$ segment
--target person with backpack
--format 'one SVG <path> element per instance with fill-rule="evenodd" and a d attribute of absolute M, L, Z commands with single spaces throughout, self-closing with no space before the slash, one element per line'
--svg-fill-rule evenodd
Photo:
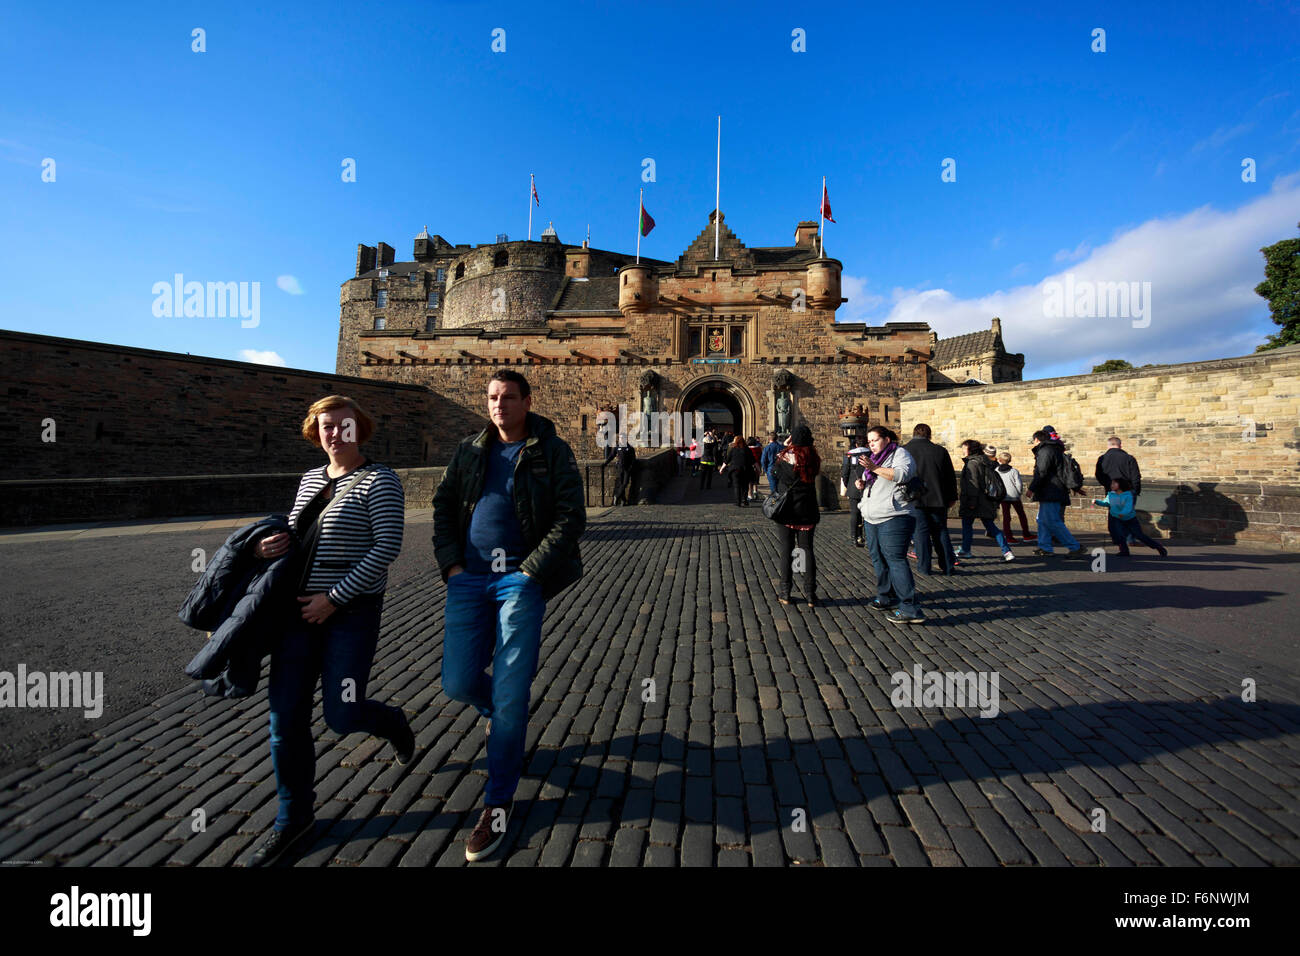
<path fill-rule="evenodd" d="M 1021 540 L 1026 543 L 1035 540 L 1029 533 L 1027 518 L 1021 499 L 1023 492 L 1023 480 L 1019 471 L 1011 466 L 1012 457 L 1009 452 L 1002 452 L 997 455 L 997 471 L 1005 486 L 1006 494 L 1001 503 L 1003 535 L 1009 543 L 1016 539 L 1011 531 L 1011 512 L 1013 508 L 1018 516 L 1022 531 Z"/>
<path fill-rule="evenodd" d="M 718 461 L 718 439 L 713 431 L 709 430 L 705 433 L 699 462 L 700 466 L 700 490 L 711 489 L 712 480 Z"/>
<path fill-rule="evenodd" d="M 1104 499 L 1093 499 L 1093 505 L 1109 508 L 1108 521 L 1110 534 L 1113 541 L 1117 546 L 1119 556 L 1129 556 L 1128 540 L 1136 540 L 1157 551 L 1161 557 L 1166 557 L 1168 553 L 1164 547 L 1146 535 L 1142 530 L 1136 515 L 1132 487 L 1126 478 L 1118 477 L 1112 479 L 1111 490 Z"/>
<path fill-rule="evenodd" d="M 792 604 L 791 593 L 795 562 L 802 566 L 805 598 L 809 608 L 817 608 L 814 535 L 820 516 L 816 493 L 816 478 L 820 470 L 821 460 L 814 446 L 811 430 L 805 425 L 797 425 L 787 439 L 785 450 L 777 456 L 773 468 L 780 490 L 764 503 L 764 513 L 776 523 L 778 545 L 781 555 L 781 574 L 778 599 L 782 605 Z"/>
<path fill-rule="evenodd" d="M 1086 552 L 1064 524 L 1064 510 L 1069 501 L 1078 466 L 1069 469 L 1063 445 L 1052 426 L 1046 426 L 1033 434 L 1031 444 L 1035 457 L 1034 475 L 1024 497 L 1038 502 L 1037 531 L 1038 546 L 1033 554 L 1044 556 L 1054 556 L 1053 541 L 1058 541 L 1067 548 L 1067 556 L 1077 558 L 1086 557 Z M 1082 486 L 1082 476 L 1080 472 L 1077 483 Z"/>
<path fill-rule="evenodd" d="M 969 438 L 960 445 L 964 462 L 960 483 L 960 500 L 959 513 L 962 524 L 962 543 L 957 557 L 970 559 L 974 522 L 978 519 L 1000 547 L 1004 561 L 1014 560 L 1015 555 L 994 521 L 998 505 L 1005 496 L 1005 485 L 984 451 L 984 443 Z"/>
<path fill-rule="evenodd" d="M 751 452 L 741 436 L 736 435 L 728 451 L 721 470 L 728 476 L 735 494 L 735 502 L 738 507 L 748 507 L 748 495 L 753 473 L 756 468 Z"/>

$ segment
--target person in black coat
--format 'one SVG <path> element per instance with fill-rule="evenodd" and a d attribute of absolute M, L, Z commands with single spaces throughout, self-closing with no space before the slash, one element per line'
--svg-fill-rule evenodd
<path fill-rule="evenodd" d="M 736 436 L 728 450 L 723 469 L 728 476 L 735 493 L 737 507 L 748 507 L 748 494 L 750 485 L 754 479 L 753 474 L 754 470 L 753 455 L 741 436 Z"/>
<path fill-rule="evenodd" d="M 1120 437 L 1112 436 L 1107 440 L 1108 450 L 1096 460 L 1095 477 L 1102 490 L 1103 498 L 1111 489 L 1111 483 L 1116 479 L 1123 479 L 1132 492 L 1135 505 L 1141 490 L 1141 473 L 1136 459 L 1130 454 L 1122 450 Z M 1115 520 L 1108 515 L 1108 526 L 1113 539 L 1115 536 Z M 1125 545 L 1135 539 L 1130 535 L 1126 535 Z"/>
<path fill-rule="evenodd" d="M 1049 557 L 1054 554 L 1053 545 L 1056 541 L 1066 546 L 1069 557 L 1084 558 L 1087 553 L 1069 531 L 1064 522 L 1064 510 L 1070 500 L 1070 490 L 1062 476 L 1065 465 L 1063 444 L 1052 426 L 1046 426 L 1033 434 L 1031 439 L 1035 462 L 1033 477 L 1024 497 L 1035 500 L 1038 504 L 1037 522 L 1038 532 L 1038 546 L 1033 553 Z"/>
<path fill-rule="evenodd" d="M 925 483 L 926 491 L 916 502 L 918 515 L 921 519 L 914 539 L 918 574 L 927 575 L 931 573 L 931 547 L 937 555 L 940 571 L 947 576 L 955 574 L 951 540 L 948 527 L 948 515 L 951 505 L 959 499 L 955 471 L 949 452 L 944 447 L 931 441 L 931 427 L 924 423 L 914 426 L 912 439 L 904 448 L 913 458 L 919 476 Z"/>
<path fill-rule="evenodd" d="M 816 479 L 821 463 L 813 444 L 811 430 L 805 425 L 797 425 L 787 440 L 787 447 L 777 458 L 773 468 L 780 489 L 787 495 L 786 504 L 776 523 L 782 570 L 778 598 L 781 604 L 789 604 L 794 565 L 800 562 L 804 571 L 804 593 L 809 607 L 816 607 L 816 565 L 813 537 L 820 515 L 816 491 Z"/>
<path fill-rule="evenodd" d="M 841 465 L 841 482 L 846 490 L 846 495 L 850 503 L 850 527 L 852 540 L 857 547 L 866 547 L 863 529 L 863 520 L 859 507 L 863 491 L 857 488 L 855 482 L 863 477 L 865 469 L 857 462 L 858 454 L 846 454 Z"/>
<path fill-rule="evenodd" d="M 987 488 L 994 484 L 998 490 L 1005 488 L 1000 477 L 984 452 L 984 443 L 969 438 L 961 444 L 964 464 L 959 486 L 960 500 L 959 512 L 962 523 L 962 546 L 958 554 L 961 558 L 970 558 L 974 523 L 978 519 L 989 535 L 994 537 L 1006 561 L 1014 560 L 1014 555 L 1001 531 L 997 527 L 995 522 L 1000 498 L 993 498 L 987 492 Z"/>

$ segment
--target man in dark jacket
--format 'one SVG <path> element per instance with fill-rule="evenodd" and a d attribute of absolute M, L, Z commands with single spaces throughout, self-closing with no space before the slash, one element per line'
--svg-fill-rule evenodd
<path fill-rule="evenodd" d="M 1038 546 L 1033 553 L 1048 556 L 1053 555 L 1053 538 L 1066 546 L 1070 557 L 1083 557 L 1085 553 L 1082 547 L 1069 531 L 1064 522 L 1064 510 L 1070 499 L 1070 492 L 1063 473 L 1065 466 L 1063 444 L 1054 430 L 1047 426 L 1032 435 L 1031 444 L 1035 459 L 1034 475 L 1024 496 L 1038 501 L 1037 529 L 1038 533 Z"/>
<path fill-rule="evenodd" d="M 493 853 L 505 836 L 514 794 L 523 768 L 531 680 L 536 672 L 545 602 L 583 575 L 578 542 L 586 523 L 582 479 L 572 450 L 557 434 L 552 421 L 531 412 L 530 386 L 522 374 L 500 369 L 488 382 L 489 427 L 461 442 L 433 498 L 435 557 L 447 586 L 442 676 L 443 690 L 450 698 L 472 704 L 491 721 L 487 740 L 488 772 L 484 808 L 466 844 L 466 860 L 476 860 Z"/>
<path fill-rule="evenodd" d="M 936 551 L 941 572 L 946 575 L 954 575 L 951 540 L 947 523 L 949 509 L 958 498 L 955 470 L 949 452 L 942 446 L 931 441 L 932 431 L 928 424 L 919 424 L 914 427 L 912 440 L 904 446 L 915 462 L 917 473 L 926 485 L 926 492 L 917 502 L 918 515 L 922 520 L 916 529 L 914 544 L 917 557 L 917 573 L 928 576 L 932 571 L 931 546 Z"/>
<path fill-rule="evenodd" d="M 1095 471 L 1095 477 L 1102 489 L 1103 498 L 1111 489 L 1111 482 L 1117 478 L 1125 479 L 1131 487 L 1135 504 L 1141 489 L 1141 473 L 1136 459 L 1130 454 L 1122 450 L 1120 437 L 1112 436 L 1107 439 L 1108 449 L 1098 458 Z M 1114 539 L 1116 532 L 1115 519 L 1108 514 L 1108 529 Z M 1126 535 L 1126 542 L 1132 540 L 1132 535 Z"/>
<path fill-rule="evenodd" d="M 850 524 L 851 536 L 855 545 L 861 548 L 866 546 L 863 528 L 863 520 L 859 507 L 864 492 L 856 487 L 856 481 L 862 478 L 865 472 L 863 467 L 857 462 L 857 458 L 865 452 L 851 448 L 842 461 L 840 477 L 850 503 Z"/>

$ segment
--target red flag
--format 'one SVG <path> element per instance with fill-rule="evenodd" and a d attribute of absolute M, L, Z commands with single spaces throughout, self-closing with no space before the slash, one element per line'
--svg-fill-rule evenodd
<path fill-rule="evenodd" d="M 640 233 L 641 237 L 648 236 L 655 226 L 655 221 L 645 209 L 642 201 L 640 209 Z"/>
<path fill-rule="evenodd" d="M 826 220 L 834 223 L 836 221 L 832 218 L 831 207 L 829 202 L 827 188 L 824 183 L 823 190 L 823 194 L 821 214 Z"/>
<path fill-rule="evenodd" d="M 530 177 L 532 197 L 536 204 L 540 206 L 540 200 L 537 193 L 535 185 L 535 181 Z"/>

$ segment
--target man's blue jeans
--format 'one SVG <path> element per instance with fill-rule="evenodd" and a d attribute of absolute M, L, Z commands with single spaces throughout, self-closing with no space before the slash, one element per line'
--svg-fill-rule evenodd
<path fill-rule="evenodd" d="M 896 604 L 905 617 L 918 614 L 914 579 L 907 556 L 908 542 L 912 540 L 915 523 L 911 515 L 898 515 L 878 524 L 864 521 L 865 538 L 875 573 L 877 589 L 877 599 L 883 606 Z"/>
<path fill-rule="evenodd" d="M 970 553 L 973 539 L 973 528 L 975 520 L 980 520 L 988 533 L 993 535 L 1002 553 L 1006 554 L 1011 549 L 993 520 L 982 518 L 978 519 L 974 516 L 966 515 L 961 517 L 962 525 L 962 551 L 968 554 Z"/>
<path fill-rule="evenodd" d="M 492 721 L 487 743 L 488 771 L 485 804 L 496 806 L 511 803 L 522 772 L 529 711 L 530 685 L 537 668 L 545 604 L 539 581 L 520 572 L 479 574 L 463 571 L 448 578 L 442 676 L 443 692 L 452 699 L 472 705 Z M 491 677 L 485 673 L 491 663 Z"/>
<path fill-rule="evenodd" d="M 363 597 L 332 613 L 322 624 L 311 624 L 294 617 L 272 653 L 269 687 L 271 751 L 279 798 L 276 830 L 311 822 L 314 818 L 315 747 L 311 731 L 314 690 L 320 678 L 323 709 L 327 726 L 339 735 L 360 731 L 391 740 L 406 722 L 402 710 L 366 698 L 366 688 L 377 644 L 382 610 L 382 596 Z M 296 603 L 289 613 L 301 615 Z"/>
<path fill-rule="evenodd" d="M 1081 550 L 1081 544 L 1074 538 L 1066 527 L 1063 518 L 1065 502 L 1039 502 L 1037 519 L 1038 547 L 1044 551 L 1051 553 L 1053 549 L 1053 539 L 1058 541 L 1071 551 Z"/>

